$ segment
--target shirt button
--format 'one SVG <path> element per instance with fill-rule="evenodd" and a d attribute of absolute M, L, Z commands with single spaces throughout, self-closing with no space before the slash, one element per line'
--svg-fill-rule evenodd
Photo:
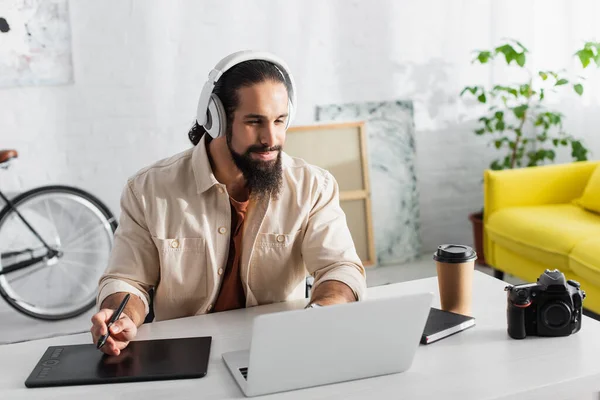
<path fill-rule="evenodd" d="M 221 187 L 219 185 L 218 190 L 218 191 L 221 195 L 222 194 L 226 191 Z"/>
<path fill-rule="evenodd" d="M 213 307 L 213 306 L 214 305 L 210 304 L 207 309 L 207 311 L 211 311 Z"/>
<path fill-rule="evenodd" d="M 276 239 L 279 243 L 283 243 L 285 240 L 285 236 L 283 235 L 278 235 Z"/>
<path fill-rule="evenodd" d="M 179 241 L 177 240 L 173 240 L 171 243 L 171 247 L 174 248 L 178 248 L 179 246 Z"/>
<path fill-rule="evenodd" d="M 221 234 L 225 234 L 227 232 L 227 228 L 225 227 L 220 227 L 218 230 L 219 233 Z"/>
<path fill-rule="evenodd" d="M 224 271 L 223 268 L 219 268 L 218 273 L 218 275 L 222 275 Z"/>

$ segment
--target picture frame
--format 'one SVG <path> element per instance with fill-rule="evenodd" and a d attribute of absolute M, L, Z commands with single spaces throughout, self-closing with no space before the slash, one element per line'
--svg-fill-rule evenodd
<path fill-rule="evenodd" d="M 296 126 L 288 128 L 286 140 L 285 150 L 288 155 L 303 159 L 307 162 L 327 170 L 335 177 L 339 187 L 340 206 L 346 215 L 347 223 L 355 245 L 356 250 L 364 266 L 374 266 L 376 261 L 371 204 L 371 197 L 365 127 L 363 122 L 332 123 Z"/>

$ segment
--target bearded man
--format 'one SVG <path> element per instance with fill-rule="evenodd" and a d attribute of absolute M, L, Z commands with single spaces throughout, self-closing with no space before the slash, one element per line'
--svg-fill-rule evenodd
<path fill-rule="evenodd" d="M 130 298 L 119 320 L 110 327 L 110 336 L 101 350 L 110 355 L 118 355 L 134 337 L 150 310 L 150 292 L 154 293 L 152 303 L 155 320 L 164 320 L 248 307 L 305 297 L 305 278 L 311 274 L 315 279 L 308 308 L 362 300 L 366 288 L 364 268 L 357 254 L 339 200 L 338 186 L 331 173 L 283 153 L 286 135 L 296 104 L 294 81 L 287 65 L 270 53 L 245 51 L 226 56 L 210 73 L 199 100 L 196 122 L 187 135 L 195 147 L 143 169 L 128 180 L 121 198 L 121 214 L 108 267 L 99 282 L 98 311 L 92 319 L 91 331 L 94 343 L 108 331 L 107 322 L 128 292 Z"/>

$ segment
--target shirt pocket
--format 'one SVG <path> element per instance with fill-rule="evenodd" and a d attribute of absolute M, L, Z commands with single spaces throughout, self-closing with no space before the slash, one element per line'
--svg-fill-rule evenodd
<path fill-rule="evenodd" d="M 305 270 L 301 254 L 301 230 L 290 234 L 276 233 L 259 233 L 255 243 L 251 271 L 251 286 L 259 291 L 267 291 L 270 295 L 269 301 L 283 301 L 305 277 Z"/>
<path fill-rule="evenodd" d="M 167 238 L 165 239 L 153 238 L 158 250 L 160 259 L 160 282 L 157 290 L 157 294 L 160 292 L 168 298 L 197 299 L 207 296 L 207 273 L 206 246 L 204 238 Z"/>

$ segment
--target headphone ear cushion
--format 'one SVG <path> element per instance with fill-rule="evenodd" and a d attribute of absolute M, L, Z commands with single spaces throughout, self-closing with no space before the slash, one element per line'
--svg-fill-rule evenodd
<path fill-rule="evenodd" d="M 205 129 L 211 137 L 215 139 L 222 136 L 225 136 L 226 130 L 226 126 L 227 122 L 225 110 L 223 105 L 217 95 L 213 93 L 209 101 L 207 113 L 208 115 L 207 122 L 204 126 Z"/>
<path fill-rule="evenodd" d="M 288 129 L 292 122 L 294 115 L 294 110 L 292 102 L 288 99 L 288 117 L 287 119 L 285 128 Z"/>

